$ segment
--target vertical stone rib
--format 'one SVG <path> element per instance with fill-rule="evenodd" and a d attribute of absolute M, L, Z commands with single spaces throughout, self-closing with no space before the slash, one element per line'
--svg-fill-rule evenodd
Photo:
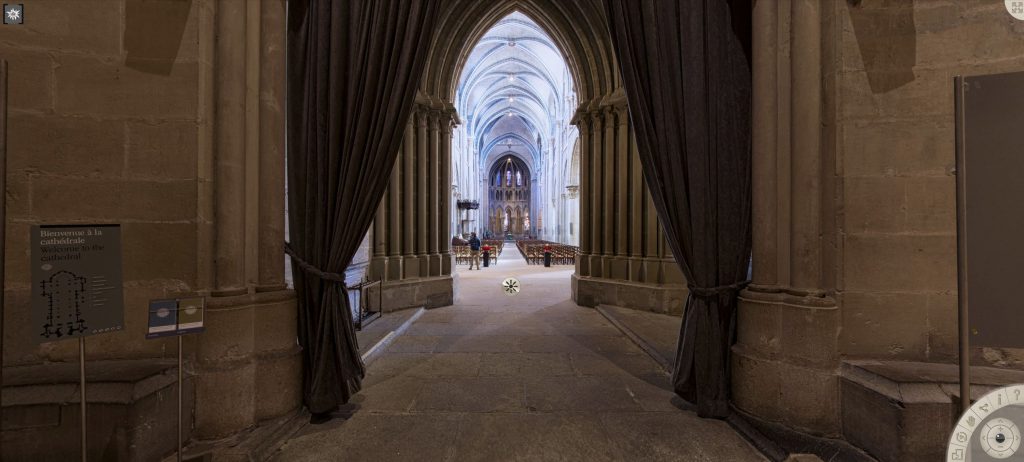
<path fill-rule="evenodd" d="M 820 147 L 821 131 L 821 72 L 820 39 L 821 29 L 819 3 L 814 0 L 794 0 L 792 4 L 793 29 L 792 88 L 799 90 L 792 92 L 792 165 L 791 192 L 792 208 L 791 231 L 791 283 L 794 288 L 806 290 L 819 290 L 821 283 L 821 151 Z"/>
<path fill-rule="evenodd" d="M 591 163 L 591 153 L 590 149 L 591 143 L 591 118 L 586 114 L 582 114 L 578 120 L 579 134 L 580 164 L 579 179 L 580 183 L 578 208 L 579 212 L 578 231 L 581 254 L 590 254 L 592 250 L 589 224 L 591 220 L 590 205 L 590 198 L 593 193 L 590 179 Z"/>
<path fill-rule="evenodd" d="M 590 176 L 592 193 L 590 195 L 591 205 L 590 222 L 585 224 L 591 228 L 591 255 L 600 255 L 603 245 L 601 225 L 603 217 L 602 210 L 604 189 L 603 180 L 603 140 L 605 115 L 601 112 L 594 112 L 593 117 L 591 153 L 592 151 L 592 162 L 591 169 L 586 175 Z"/>
<path fill-rule="evenodd" d="M 387 206 L 387 219 L 388 231 L 386 239 L 388 243 L 388 250 L 387 254 L 390 256 L 396 256 L 401 254 L 402 235 L 400 229 L 400 215 L 401 211 L 399 199 L 402 186 L 400 182 L 400 173 L 404 160 L 404 150 L 400 148 L 390 177 L 388 190 L 386 194 Z M 408 143 L 407 137 L 410 130 L 411 124 L 406 124 L 406 138 L 405 143 Z"/>
<path fill-rule="evenodd" d="M 402 255 L 411 255 L 415 253 L 415 223 L 414 214 L 415 208 L 413 204 L 415 153 L 416 146 L 415 125 L 419 123 L 420 115 L 417 111 L 407 125 L 404 140 L 403 162 L 404 170 L 400 195 L 391 200 L 398 205 L 395 209 L 404 210 L 402 223 L 404 230 L 402 241 L 403 245 Z"/>
<path fill-rule="evenodd" d="M 422 109 L 418 112 L 416 146 L 416 183 L 417 187 L 415 195 L 417 207 L 416 222 L 416 235 L 417 241 L 416 254 L 425 255 L 428 249 L 427 245 L 428 231 L 427 207 L 428 161 L 427 131 L 429 112 Z"/>
<path fill-rule="evenodd" d="M 615 256 L 628 256 L 629 223 L 635 218 L 629 214 L 629 182 L 630 143 L 628 110 L 624 105 L 616 108 L 617 114 L 617 150 L 616 154 L 618 165 L 616 170 L 617 184 L 615 199 L 617 200 L 616 208 L 617 214 L 616 222 L 617 228 L 616 235 Z"/>
<path fill-rule="evenodd" d="M 259 152 L 260 157 L 259 172 L 259 290 L 276 290 L 284 287 L 284 205 L 285 197 L 284 138 L 285 78 L 284 70 L 285 24 L 285 10 L 283 2 L 261 2 L 260 22 L 262 31 L 262 41 L 260 45 Z"/>
<path fill-rule="evenodd" d="M 602 218 L 603 231 L 602 235 L 603 239 L 602 254 L 607 255 L 613 255 L 614 251 L 615 226 L 616 222 L 615 201 L 615 172 L 618 152 L 616 148 L 616 136 L 617 114 L 614 108 L 609 108 L 604 111 L 604 150 L 603 192 L 602 201 L 605 214 Z M 607 273 L 603 277 L 611 277 Z"/>
<path fill-rule="evenodd" d="M 441 181 L 439 151 L 440 141 L 439 125 L 440 113 L 434 109 L 429 112 L 428 127 L 427 163 L 427 186 L 425 198 L 427 202 L 427 252 L 432 255 L 437 254 L 439 249 L 439 222 L 443 221 L 439 215 L 441 191 L 444 186 Z"/>
<path fill-rule="evenodd" d="M 629 154 L 630 162 L 631 190 L 630 221 L 631 231 L 630 254 L 634 257 L 643 257 L 643 231 L 645 223 L 644 216 L 643 201 L 646 191 L 643 182 L 643 174 L 635 138 L 631 136 Z"/>
<path fill-rule="evenodd" d="M 777 33 L 776 26 L 778 11 L 775 2 L 756 2 L 753 13 L 753 73 L 759 77 L 753 80 L 753 126 L 752 177 L 753 205 L 752 216 L 753 240 L 752 259 L 754 284 L 771 286 L 778 284 L 777 239 L 777 139 L 778 135 L 777 78 Z"/>
<path fill-rule="evenodd" d="M 215 105 L 215 170 L 216 282 L 215 295 L 234 295 L 245 293 L 245 154 L 246 116 L 245 112 L 246 94 L 246 3 L 226 0 L 218 3 L 216 15 L 217 32 L 216 36 L 215 57 Z"/>
<path fill-rule="evenodd" d="M 452 222 L 452 194 L 451 187 L 452 183 L 451 160 L 452 130 L 452 114 L 446 112 L 442 117 L 440 123 L 440 183 L 438 200 L 440 207 L 440 225 L 438 235 L 438 241 L 439 251 L 444 255 L 449 255 L 452 232 L 451 228 Z"/>

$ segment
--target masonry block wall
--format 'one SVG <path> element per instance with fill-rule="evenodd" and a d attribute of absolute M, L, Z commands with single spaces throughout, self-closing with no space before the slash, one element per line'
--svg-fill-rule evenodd
<path fill-rule="evenodd" d="M 786 0 L 754 4 L 754 217 L 753 284 L 741 295 L 737 343 L 733 350 L 734 398 L 741 410 L 811 433 L 839 437 L 839 364 L 844 359 L 866 359 L 956 362 L 957 342 L 953 76 L 1024 70 L 1024 24 L 1008 15 L 1002 2 L 841 0 L 820 1 Z M 977 349 L 975 359 L 991 365 L 1022 368 L 1024 355 L 1018 350 Z"/>
<path fill-rule="evenodd" d="M 284 125 L 284 1 L 146 0 L 49 0 L 25 2 L 25 24 L 0 27 L 0 57 L 9 61 L 8 200 L 4 366 L 13 366 L 77 360 L 77 341 L 38 344 L 30 312 L 29 229 L 32 224 L 118 223 L 122 225 L 126 322 L 123 331 L 87 338 L 88 360 L 172 358 L 175 354 L 175 339 L 145 340 L 148 300 L 196 293 L 208 296 L 207 333 L 185 337 L 186 355 L 196 376 L 196 434 L 199 438 L 221 436 L 298 407 L 301 364 L 295 342 L 295 302 L 283 283 Z"/>

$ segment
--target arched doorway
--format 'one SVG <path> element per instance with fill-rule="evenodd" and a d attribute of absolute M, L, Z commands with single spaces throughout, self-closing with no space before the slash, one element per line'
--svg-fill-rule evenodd
<path fill-rule="evenodd" d="M 583 1 L 552 2 L 539 0 L 481 2 L 473 0 L 454 0 L 448 4 L 430 49 L 415 106 L 415 113 L 407 126 L 403 146 L 375 225 L 370 277 L 383 279 L 385 287 L 404 287 L 390 301 L 389 310 L 423 305 L 422 294 L 427 293 L 430 307 L 451 305 L 455 292 L 454 265 L 450 248 L 457 214 L 446 208 L 458 190 L 460 201 L 479 201 L 479 207 L 460 219 L 469 232 L 500 228 L 489 222 L 487 211 L 502 210 L 493 203 L 512 194 L 490 195 L 490 167 L 511 152 L 529 167 L 531 192 L 528 205 L 529 232 L 543 239 L 580 246 L 571 277 L 572 299 L 582 305 L 614 304 L 680 314 L 686 294 L 682 275 L 670 255 L 644 181 L 621 84 L 618 78 L 602 11 Z M 559 54 L 565 66 L 560 78 L 547 78 L 545 66 L 526 62 L 532 55 Z M 629 295 L 638 289 L 655 294 L 640 300 Z M 506 19 L 511 23 L 484 41 L 487 34 Z M 546 37 L 546 45 L 527 37 L 527 32 Z M 563 131 L 551 130 L 552 124 L 569 128 Z"/>

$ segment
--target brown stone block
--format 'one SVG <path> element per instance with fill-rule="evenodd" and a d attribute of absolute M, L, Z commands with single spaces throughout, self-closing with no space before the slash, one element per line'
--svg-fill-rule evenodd
<path fill-rule="evenodd" d="M 263 420 L 281 416 L 301 406 L 302 394 L 302 359 L 298 349 L 293 348 L 294 353 L 283 356 L 275 356 L 258 359 L 256 366 L 256 419 Z"/>
<path fill-rule="evenodd" d="M 0 51 L 4 59 L 8 61 L 8 83 L 9 109 L 22 110 L 49 110 L 53 108 L 53 95 L 51 91 L 53 79 L 53 61 L 49 55 L 42 52 L 22 51 L 12 47 L 0 45 Z M 14 29 L 18 27 L 9 27 L 0 33 L 1 38 L 8 29 Z M 7 139 L 12 140 L 10 130 Z"/>
<path fill-rule="evenodd" d="M 153 124 L 138 122 L 128 122 L 127 165 L 127 173 L 133 177 L 171 179 L 196 179 L 198 142 L 197 134 L 198 128 L 195 122 L 164 122 Z"/>
<path fill-rule="evenodd" d="M 1020 49 L 1024 49 L 1024 25 L 1007 14 L 1006 9 L 994 8 L 981 12 L 974 8 L 974 14 L 966 15 L 954 8 L 936 9 L 932 8 L 926 9 L 921 8 L 921 21 L 916 21 L 918 27 L 917 42 L 917 65 L 924 67 L 946 67 L 950 65 L 984 63 L 1011 60 L 1021 57 Z"/>
<path fill-rule="evenodd" d="M 782 396 L 779 371 L 780 371 L 779 361 L 768 360 L 748 354 L 741 346 L 734 346 L 730 357 L 732 365 L 732 378 L 731 383 L 733 400 L 738 408 L 760 418 L 771 421 L 779 421 L 784 418 L 779 409 Z"/>
<path fill-rule="evenodd" d="M 779 312 L 778 304 L 774 303 L 757 301 L 744 298 L 740 298 L 736 314 L 737 318 L 737 345 L 741 345 L 745 349 L 763 357 L 774 357 L 778 354 L 781 343 L 782 324 Z"/>
<path fill-rule="evenodd" d="M 924 116 L 951 116 L 953 105 L 952 74 L 927 70 L 914 71 L 911 64 L 905 67 L 895 68 L 891 71 L 885 69 L 873 70 L 871 74 L 861 70 L 841 72 L 840 77 L 842 83 L 839 87 L 842 104 L 840 118 L 900 117 L 917 118 Z M 878 93 L 872 89 L 869 78 L 885 85 Z M 883 83 L 897 78 L 898 83 L 888 84 Z M 892 37 L 879 37 L 883 40 L 892 40 Z M 886 73 L 894 74 L 889 77 Z"/>
<path fill-rule="evenodd" d="M 864 232 L 899 232 L 905 228 L 906 216 L 906 182 L 905 178 L 885 177 L 854 177 L 844 179 L 844 189 L 845 223 L 847 232 L 853 233 Z"/>
<path fill-rule="evenodd" d="M 113 180 L 86 178 L 74 178 L 43 176 L 36 176 L 32 182 L 32 215 L 46 218 L 46 222 L 55 223 L 66 221 L 74 221 L 93 220 L 99 222 L 115 222 L 121 219 L 122 188 L 120 182 Z"/>
<path fill-rule="evenodd" d="M 256 423 L 255 401 L 256 395 L 256 366 L 253 362 L 237 367 L 224 370 L 201 370 L 199 375 L 195 377 L 196 389 L 195 435 L 200 438 L 210 439 L 224 436 L 242 429 L 250 427 Z M 211 336 L 208 332 L 205 336 Z"/>
<path fill-rule="evenodd" d="M 794 362 L 821 367 L 834 367 L 839 357 L 838 345 L 839 341 L 839 309 L 832 307 L 814 307 L 791 304 L 780 305 L 779 314 L 782 334 L 781 339 L 780 352 L 788 358 L 795 358 Z"/>
<path fill-rule="evenodd" d="M 906 180 L 906 230 L 911 232 L 944 233 L 954 233 L 956 229 L 956 191 L 955 178 L 951 176 L 927 178 L 911 178 Z"/>
<path fill-rule="evenodd" d="M 119 4 L 115 4 L 116 8 L 112 9 L 109 0 L 51 0 L 43 2 L 26 2 L 25 19 L 23 25 L 0 28 L 0 42 L 17 44 L 22 47 L 41 48 L 55 50 L 79 51 L 97 55 L 118 56 L 120 52 L 122 17 Z"/>
<path fill-rule="evenodd" d="M 123 181 L 123 196 L 120 217 L 129 219 L 163 221 L 187 221 L 194 220 L 197 215 L 197 203 L 196 184 L 195 180 L 151 181 Z"/>
<path fill-rule="evenodd" d="M 9 168 L 14 171 L 25 170 L 47 174 L 106 177 L 120 177 L 124 163 L 124 123 L 120 121 L 98 121 L 93 119 L 77 117 L 62 117 L 53 115 L 41 116 L 21 113 L 11 114 L 8 127 Z"/>
<path fill-rule="evenodd" d="M 189 286 L 194 286 L 196 278 L 196 228 L 194 224 L 186 223 L 127 223 L 122 225 L 123 267 L 124 278 L 128 281 L 137 280 L 164 279 L 178 280 Z"/>
<path fill-rule="evenodd" d="M 258 305 L 253 308 L 255 317 L 254 324 L 254 348 L 256 352 L 286 351 L 295 348 L 297 333 L 297 310 L 296 301 L 293 293 L 291 299 Z"/>
<path fill-rule="evenodd" d="M 6 229 L 5 270 L 6 288 L 14 287 L 27 288 L 31 283 L 31 276 L 30 261 L 31 257 L 29 241 L 31 224 L 23 222 L 9 222 Z"/>
<path fill-rule="evenodd" d="M 954 235 L 880 235 L 852 234 L 845 238 L 844 270 L 847 290 L 916 291 L 928 291 L 943 292 L 956 286 L 956 244 Z"/>
<path fill-rule="evenodd" d="M 56 111 L 66 114 L 91 114 L 109 116 L 129 116 L 144 117 L 149 116 L 170 119 L 195 119 L 197 115 L 197 103 L 198 65 L 194 63 L 178 63 L 174 65 L 169 75 L 152 74 L 124 67 L 116 60 L 64 55 L 59 58 L 59 66 L 56 71 Z"/>
<path fill-rule="evenodd" d="M 839 382 L 838 373 L 833 369 L 823 369 L 807 368 L 790 364 L 786 362 L 778 362 L 780 381 L 780 399 L 777 403 L 784 424 L 803 430 L 809 433 L 832 437 L 838 436 L 841 428 Z"/>
<path fill-rule="evenodd" d="M 942 293 L 927 295 L 928 319 L 928 343 L 929 361 L 946 362 L 954 362 L 958 354 L 958 306 L 956 293 Z"/>
<path fill-rule="evenodd" d="M 843 325 L 840 339 L 841 349 L 844 355 L 855 357 L 866 357 L 913 360 L 923 360 L 926 354 L 928 335 L 928 321 L 927 294 L 892 293 L 885 294 L 873 293 L 847 292 L 842 295 L 842 319 Z"/>
<path fill-rule="evenodd" d="M 948 121 L 936 121 L 922 120 L 891 122 L 847 122 L 843 124 L 843 162 L 845 174 L 849 176 L 947 176 L 954 164 L 954 132 L 951 115 Z"/>
<path fill-rule="evenodd" d="M 21 173 L 8 173 L 7 179 L 6 204 L 8 218 L 23 218 L 31 215 L 31 176 Z"/>
<path fill-rule="evenodd" d="M 204 322 L 206 330 L 199 340 L 197 354 L 197 360 L 202 363 L 221 364 L 231 361 L 245 361 L 249 359 L 255 350 L 254 311 L 253 307 L 244 305 L 219 308 L 210 308 L 206 310 Z"/>
<path fill-rule="evenodd" d="M 94 178 L 76 178 L 45 176 L 38 176 L 32 178 L 32 215 L 43 217 L 52 222 L 93 220 L 105 222 L 115 222 L 125 220 L 180 221 L 194 220 L 196 215 L 196 202 L 195 181 L 189 180 L 164 182 L 150 181 L 128 181 Z"/>
<path fill-rule="evenodd" d="M 664 278 L 663 283 L 668 284 L 686 285 L 687 283 L 686 279 L 677 263 L 670 257 L 668 260 L 661 262 L 664 268 L 663 272 Z"/>
<path fill-rule="evenodd" d="M 125 23 L 123 39 L 126 56 L 126 64 L 131 67 L 148 72 L 166 74 L 176 62 L 194 61 L 198 53 L 198 27 L 197 12 L 199 8 L 194 8 L 192 1 L 168 0 L 126 0 L 124 9 Z"/>
<path fill-rule="evenodd" d="M 28 289 L 6 289 L 4 293 L 4 304 L 3 323 L 4 335 L 3 356 L 4 366 L 13 366 L 37 363 L 41 360 L 37 337 L 42 332 L 33 324 L 30 302 L 30 294 Z"/>

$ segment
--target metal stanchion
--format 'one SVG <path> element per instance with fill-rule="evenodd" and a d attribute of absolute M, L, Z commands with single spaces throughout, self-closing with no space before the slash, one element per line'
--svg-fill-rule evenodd
<path fill-rule="evenodd" d="M 966 250 L 966 173 L 964 153 L 964 86 L 963 77 L 957 75 L 954 79 L 955 92 L 954 97 L 955 123 L 955 150 L 957 226 L 958 294 L 959 377 L 960 385 L 961 412 L 967 412 L 971 405 L 970 362 L 968 307 L 967 257 Z"/>
<path fill-rule="evenodd" d="M 6 148 L 7 101 L 7 78 L 8 68 L 6 60 L 0 60 L 0 191 L 6 192 L 6 165 L 7 161 Z M 3 335 L 4 325 L 3 320 L 4 316 L 5 258 L 6 199 L 5 192 L 0 198 L 0 391 L 3 386 Z M 2 437 L 0 439 L 0 459 L 3 459 Z M 0 402 L 0 422 L 3 416 L 2 402 Z"/>
<path fill-rule="evenodd" d="M 178 360 L 177 383 L 177 462 L 182 462 L 182 417 L 183 387 L 183 359 L 182 336 L 178 335 L 177 338 Z"/>
<path fill-rule="evenodd" d="M 81 451 L 81 458 L 82 462 L 87 462 L 87 434 L 86 387 L 85 364 L 85 337 L 79 337 L 80 361 L 80 399 Z"/>

